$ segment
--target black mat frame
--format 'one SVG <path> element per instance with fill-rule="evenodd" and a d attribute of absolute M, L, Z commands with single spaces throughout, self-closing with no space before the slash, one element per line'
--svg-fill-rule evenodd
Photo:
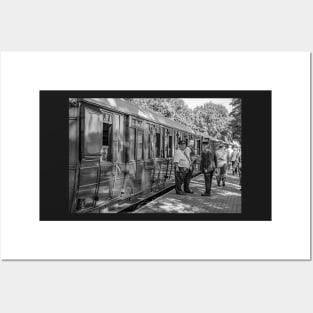
<path fill-rule="evenodd" d="M 272 201 L 271 161 L 272 155 L 271 137 L 272 123 L 272 92 L 268 90 L 256 91 L 166 91 L 127 91 L 39 91 L 40 121 L 40 208 L 39 220 L 45 221 L 187 221 L 271 221 L 272 213 L 271 205 Z M 238 214 L 214 213 L 202 213 L 186 214 L 182 213 L 126 214 L 69 214 L 68 209 L 68 113 L 68 98 L 131 98 L 242 98 L 242 153 L 243 157 L 242 178 L 242 213 Z"/>

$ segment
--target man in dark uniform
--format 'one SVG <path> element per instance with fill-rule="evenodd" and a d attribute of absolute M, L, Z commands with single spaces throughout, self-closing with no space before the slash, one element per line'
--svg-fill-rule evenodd
<path fill-rule="evenodd" d="M 200 195 L 205 196 L 211 196 L 211 190 L 212 180 L 214 172 L 216 166 L 215 165 L 216 162 L 215 157 L 211 151 L 210 152 L 210 148 L 208 144 L 205 144 L 204 147 L 203 151 L 201 155 L 200 171 L 202 171 L 204 175 L 205 183 L 205 192 Z"/>

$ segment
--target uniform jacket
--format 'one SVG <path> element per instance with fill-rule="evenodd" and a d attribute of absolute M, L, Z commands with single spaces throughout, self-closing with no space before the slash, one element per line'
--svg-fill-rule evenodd
<path fill-rule="evenodd" d="M 200 171 L 204 171 L 204 169 L 211 169 L 209 170 L 213 171 L 215 167 L 216 159 L 212 152 L 208 151 L 209 152 L 202 152 L 201 154 Z"/>

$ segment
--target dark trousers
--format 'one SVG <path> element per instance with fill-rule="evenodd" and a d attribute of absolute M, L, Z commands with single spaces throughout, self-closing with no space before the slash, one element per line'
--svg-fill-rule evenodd
<path fill-rule="evenodd" d="M 184 184 L 186 173 L 187 175 L 187 171 L 184 171 L 184 169 L 180 167 L 178 171 L 175 170 L 175 187 L 176 193 L 181 193 L 183 192 L 182 187 L 183 182 Z"/>
<path fill-rule="evenodd" d="M 186 192 L 190 191 L 189 184 L 190 186 L 190 182 L 192 178 L 193 170 L 191 169 L 189 169 L 186 174 L 184 180 L 184 191 Z"/>
<path fill-rule="evenodd" d="M 232 168 L 233 174 L 237 173 L 238 171 L 238 163 L 236 161 L 232 161 Z"/>
<path fill-rule="evenodd" d="M 211 192 L 212 180 L 214 171 L 209 171 L 211 172 L 204 173 L 205 187 L 205 192 L 206 194 L 210 194 Z"/>
<path fill-rule="evenodd" d="M 227 166 L 225 163 L 222 167 L 218 167 L 217 169 L 217 173 L 216 177 L 218 185 L 219 185 L 221 181 L 222 181 L 224 184 L 226 180 Z"/>

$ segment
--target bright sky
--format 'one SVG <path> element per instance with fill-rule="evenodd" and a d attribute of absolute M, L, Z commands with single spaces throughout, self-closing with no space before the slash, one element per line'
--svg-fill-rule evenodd
<path fill-rule="evenodd" d="M 188 106 L 189 108 L 194 109 L 195 107 L 211 101 L 216 104 L 221 104 L 225 106 L 229 113 L 230 111 L 231 113 L 232 107 L 229 105 L 232 100 L 232 98 L 183 98 L 183 99 Z"/>

